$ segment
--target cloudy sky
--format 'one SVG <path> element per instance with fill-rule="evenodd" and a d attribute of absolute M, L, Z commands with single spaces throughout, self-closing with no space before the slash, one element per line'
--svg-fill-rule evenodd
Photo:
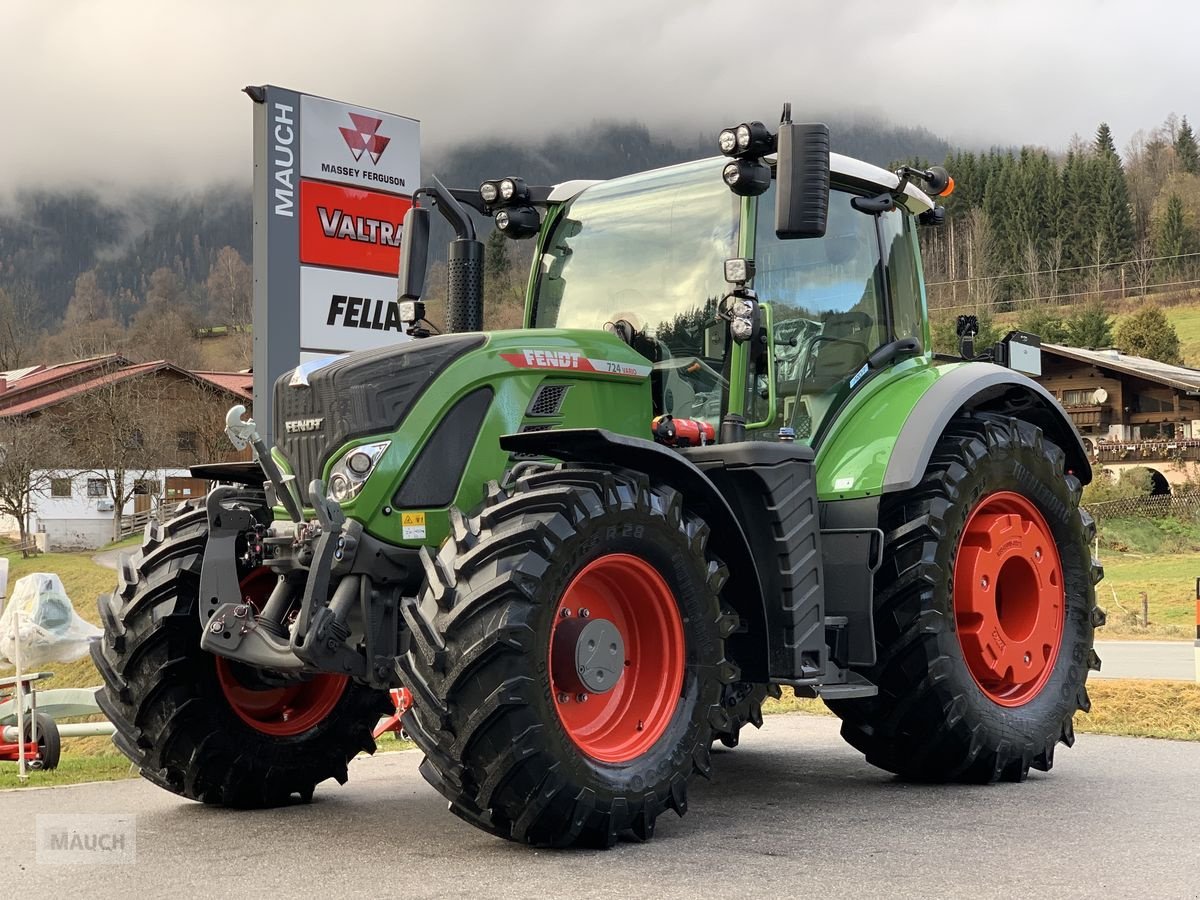
<path fill-rule="evenodd" d="M 725 0 L 533 0 L 502 3 L 473 0 L 351 0 L 0 0 L 0 191 L 30 184 L 172 182 L 187 187 L 218 179 L 250 180 L 251 103 L 239 90 L 246 84 L 272 83 L 419 118 L 427 149 L 485 133 L 512 139 L 603 119 L 634 118 L 689 134 L 747 118 L 771 119 L 789 98 L 798 115 L 876 116 L 925 126 L 955 141 L 974 145 L 1037 143 L 1059 150 L 1075 131 L 1090 135 L 1101 118 L 1110 121 L 1121 146 L 1135 129 L 1154 126 L 1172 111 L 1200 119 L 1193 37 L 1200 31 L 1200 4 L 1163 0 L 957 0 L 806 0 L 755 4 Z"/>

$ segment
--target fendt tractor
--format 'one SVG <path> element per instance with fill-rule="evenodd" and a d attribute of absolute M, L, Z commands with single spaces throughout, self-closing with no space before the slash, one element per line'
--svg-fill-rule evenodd
<path fill-rule="evenodd" d="M 945 169 L 905 166 L 894 172 L 830 153 L 828 128 L 792 122 L 787 109 L 777 131 L 753 121 L 720 132 L 722 156 L 603 181 L 538 187 L 511 176 L 468 189 L 422 188 L 405 222 L 400 283 L 408 342 L 301 365 L 275 382 L 272 438 L 232 409 L 227 430 L 236 447 L 253 446 L 255 462 L 197 468 L 216 485 L 202 502 L 163 525 L 149 524 L 141 551 L 122 561 L 117 590 L 100 602 L 106 636 L 93 648 L 117 745 L 151 782 L 190 799 L 240 808 L 307 800 L 322 780 L 346 780 L 348 760 L 375 747 L 371 731 L 396 697 L 412 698 L 401 723 L 424 756 L 420 770 L 462 819 L 500 837 L 541 846 L 596 846 L 650 838 L 662 811 L 686 812 L 690 779 L 711 774 L 713 744 L 733 745 L 782 686 L 826 702 L 867 762 L 909 780 L 970 783 L 1020 780 L 1051 767 L 1057 741 L 1070 745 L 1104 613 L 1095 604 L 1094 526 L 1079 501 L 1092 472 L 1080 439 L 1054 398 L 1028 376 L 1040 363 L 1037 338 L 1017 332 L 977 353 L 971 318 L 959 318 L 960 357 L 932 353 L 917 233 L 945 216 L 935 199 L 954 187 Z M 489 217 L 508 237 L 537 239 L 522 330 L 483 332 L 483 249 L 474 217 Z M 452 226 L 444 334 L 426 320 L 422 294 L 434 209 Z"/>

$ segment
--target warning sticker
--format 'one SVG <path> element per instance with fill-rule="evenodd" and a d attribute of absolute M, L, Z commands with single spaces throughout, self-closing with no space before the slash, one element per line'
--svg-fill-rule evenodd
<path fill-rule="evenodd" d="M 422 540 L 426 538 L 426 521 L 424 512 L 406 512 L 402 514 L 402 538 L 406 540 Z"/>

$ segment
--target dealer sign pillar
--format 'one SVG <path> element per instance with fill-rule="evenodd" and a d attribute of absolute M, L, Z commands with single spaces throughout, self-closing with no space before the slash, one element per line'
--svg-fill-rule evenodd
<path fill-rule="evenodd" d="M 244 88 L 254 102 L 253 311 L 254 418 L 269 447 L 273 441 L 272 391 L 275 380 L 298 364 L 354 350 L 372 349 L 407 340 L 397 306 L 397 280 L 403 220 L 420 181 L 419 123 L 415 120 L 268 85 Z"/>

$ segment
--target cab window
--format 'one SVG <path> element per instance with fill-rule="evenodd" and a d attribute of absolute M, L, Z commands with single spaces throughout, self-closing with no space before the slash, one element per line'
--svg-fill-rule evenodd
<path fill-rule="evenodd" d="M 821 239 L 779 240 L 774 233 L 774 186 L 760 201 L 755 255 L 756 273 L 753 286 L 761 302 L 771 304 L 776 375 L 776 408 L 771 430 L 787 424 L 795 429 L 799 441 L 811 441 L 824 418 L 854 384 L 869 354 L 889 340 L 876 219 L 851 207 L 852 193 L 835 188 L 831 191 L 826 235 Z M 750 380 L 752 418 L 759 421 L 769 418 L 765 370 Z"/>

